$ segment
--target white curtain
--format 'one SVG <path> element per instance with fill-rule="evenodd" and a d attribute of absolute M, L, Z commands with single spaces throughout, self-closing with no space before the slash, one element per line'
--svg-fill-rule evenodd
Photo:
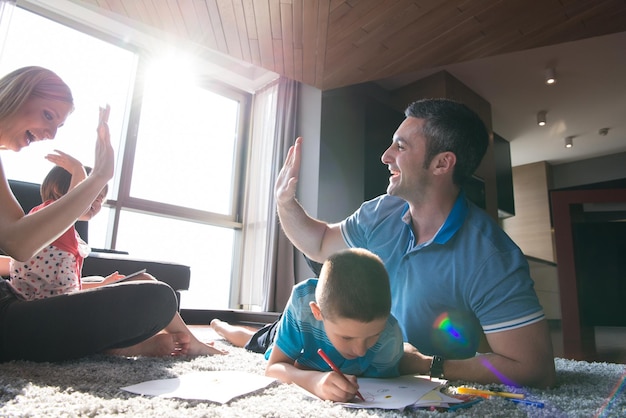
<path fill-rule="evenodd" d="M 295 127 L 297 96 L 298 87 L 297 82 L 282 77 L 255 93 L 252 112 L 251 141 L 249 156 L 244 213 L 242 281 L 239 294 L 239 305 L 245 309 L 280 312 L 285 306 L 295 282 L 293 247 L 282 232 L 277 220 L 274 195 L 274 182 L 281 168 L 289 148 L 295 142 Z"/>

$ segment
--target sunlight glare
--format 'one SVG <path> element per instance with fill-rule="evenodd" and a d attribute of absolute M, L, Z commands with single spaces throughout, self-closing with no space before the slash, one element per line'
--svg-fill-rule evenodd
<path fill-rule="evenodd" d="M 148 67 L 147 73 L 146 84 L 160 87 L 154 91 L 160 91 L 164 98 L 169 99 L 177 96 L 182 92 L 186 91 L 197 84 L 197 75 L 195 63 L 191 56 L 186 54 L 173 51 L 153 60 Z"/>

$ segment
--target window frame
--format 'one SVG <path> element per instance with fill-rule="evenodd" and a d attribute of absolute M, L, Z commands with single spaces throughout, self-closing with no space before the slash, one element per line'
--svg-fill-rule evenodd
<path fill-rule="evenodd" d="M 143 95 L 142 74 L 145 73 L 149 52 L 138 52 L 138 68 L 132 95 L 132 103 L 128 111 L 128 120 L 125 138 L 121 138 L 123 151 L 118 158 L 117 169 L 113 191 L 110 195 L 115 197 L 107 200 L 104 205 L 113 210 L 113 225 L 107 239 L 107 244 L 111 249 L 115 249 L 117 238 L 117 232 L 119 212 L 123 209 L 146 213 L 159 216 L 163 216 L 239 230 L 243 228 L 242 218 L 243 200 L 247 169 L 247 151 L 250 138 L 247 121 L 250 120 L 251 111 L 252 95 L 243 91 L 203 76 L 198 86 L 212 92 L 239 102 L 236 147 L 234 154 L 235 164 L 232 195 L 230 206 L 231 215 L 227 215 L 133 197 L 130 194 L 133 167 L 141 117 L 141 108 Z"/>

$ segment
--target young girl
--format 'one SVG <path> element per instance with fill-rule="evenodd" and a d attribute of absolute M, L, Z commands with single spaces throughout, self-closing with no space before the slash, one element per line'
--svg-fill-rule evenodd
<path fill-rule="evenodd" d="M 81 274 L 83 261 L 90 251 L 89 245 L 81 239 L 73 224 L 67 231 L 33 257 L 23 263 L 11 258 L 9 267 L 10 273 L 9 284 L 16 295 L 23 300 L 34 300 L 67 293 L 111 282 L 123 276 L 114 273 L 97 284 L 82 283 Z M 55 149 L 56 154 L 50 154 L 46 158 L 56 164 L 50 171 L 42 183 L 40 191 L 43 203 L 33 208 L 29 213 L 34 213 L 58 200 L 87 177 L 86 170 L 80 162 L 71 156 Z M 105 186 L 98 196 L 78 220 L 83 221 L 88 221 L 100 211 L 102 203 L 109 187 Z"/>
<path fill-rule="evenodd" d="M 13 292 L 20 298 L 27 300 L 41 299 L 106 285 L 117 281 L 125 276 L 116 272 L 95 282 L 85 283 L 80 279 L 83 261 L 90 251 L 88 244 L 81 239 L 73 224 L 68 230 L 32 258 L 24 262 L 11 259 L 9 284 Z M 105 351 L 119 355 L 198 355 L 223 354 L 222 351 L 199 341 L 188 328 L 177 312 L 171 323 L 159 334 L 153 338 L 129 348 Z M 52 204 L 85 179 L 90 169 L 83 166 L 78 160 L 56 149 L 56 154 L 49 154 L 46 158 L 56 164 L 47 175 L 41 185 L 41 195 L 43 203 L 32 209 L 30 214 Z M 106 185 L 88 209 L 77 219 L 81 221 L 90 221 L 99 211 L 109 189 Z M 159 339 L 169 340 L 173 335 L 175 344 L 172 350 L 163 350 L 163 345 L 159 343 Z M 157 280 L 152 276 L 143 272 L 129 280 Z"/>
<path fill-rule="evenodd" d="M 103 352 L 122 355 L 193 355 L 222 353 L 216 349 L 195 340 L 178 314 L 176 296 L 170 286 L 155 280 L 144 280 L 98 287 L 35 300 L 24 300 L 16 295 L 7 281 L 0 279 L 0 360 L 60 361 Z M 0 249 L 17 260 L 28 260 L 66 231 L 92 206 L 114 173 L 114 155 L 107 123 L 109 111 L 108 107 L 100 110 L 94 165 L 91 173 L 61 198 L 33 213 L 25 215 L 12 193 L 0 162 Z M 40 67 L 32 66 L 18 69 L 0 79 L 0 150 L 18 151 L 34 142 L 54 138 L 58 128 L 64 124 L 73 107 L 73 99 L 70 89 L 53 71 Z"/>

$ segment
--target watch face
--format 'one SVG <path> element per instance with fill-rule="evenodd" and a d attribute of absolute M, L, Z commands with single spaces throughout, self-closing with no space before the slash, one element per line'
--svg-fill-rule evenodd
<path fill-rule="evenodd" d="M 431 363 L 430 371 L 430 375 L 431 377 L 442 378 L 444 377 L 443 365 L 444 359 L 443 357 L 435 355 Z"/>

